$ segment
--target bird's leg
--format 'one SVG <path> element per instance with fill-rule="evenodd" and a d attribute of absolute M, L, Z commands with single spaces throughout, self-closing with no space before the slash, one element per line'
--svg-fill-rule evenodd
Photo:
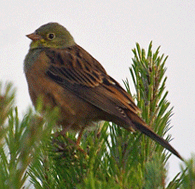
<path fill-rule="evenodd" d="M 78 150 L 84 154 L 85 154 L 86 157 L 87 155 L 87 153 L 79 146 L 83 131 L 84 131 L 84 129 L 83 127 L 79 133 L 78 139 L 77 139 L 76 143 L 71 139 L 66 136 L 66 132 L 70 129 L 72 125 L 69 125 L 65 127 L 65 129 L 64 127 L 62 131 L 55 134 L 55 137 L 58 137 L 60 135 L 64 136 L 70 144 L 73 144 L 77 149 Z"/>
<path fill-rule="evenodd" d="M 77 149 L 78 150 L 83 153 L 86 157 L 88 156 L 86 152 L 76 143 L 72 140 L 66 136 L 65 136 L 69 143 L 74 145 Z"/>
<path fill-rule="evenodd" d="M 79 146 L 82 136 L 83 132 L 85 127 L 82 127 L 80 131 L 77 139 L 76 144 Z"/>

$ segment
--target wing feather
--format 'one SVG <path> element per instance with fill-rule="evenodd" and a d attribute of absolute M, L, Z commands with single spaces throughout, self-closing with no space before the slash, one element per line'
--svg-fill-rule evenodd
<path fill-rule="evenodd" d="M 63 87 L 71 91 L 76 95 L 92 104 L 97 107 L 108 113 L 119 117 L 124 120 L 125 119 L 129 120 L 125 114 L 125 110 L 127 110 L 137 114 L 140 111 L 134 103 L 132 98 L 114 79 L 109 76 L 99 62 L 92 57 L 92 56 L 79 46 L 75 44 L 75 46 L 63 49 L 47 49 L 46 54 L 50 61 L 49 64 L 50 64 L 47 74 L 50 78 Z"/>

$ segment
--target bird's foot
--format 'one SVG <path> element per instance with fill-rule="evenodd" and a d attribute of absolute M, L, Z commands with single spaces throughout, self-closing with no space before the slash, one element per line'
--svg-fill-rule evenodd
<path fill-rule="evenodd" d="M 80 151 L 81 152 L 87 157 L 89 155 L 80 147 L 79 143 L 80 145 L 80 142 L 83 131 L 80 132 L 76 142 L 74 141 L 66 135 L 68 130 L 69 129 L 64 129 L 60 132 L 56 132 L 54 135 L 54 138 L 58 138 L 59 136 L 63 136 L 69 144 L 70 144 L 76 148 L 76 150 Z"/>

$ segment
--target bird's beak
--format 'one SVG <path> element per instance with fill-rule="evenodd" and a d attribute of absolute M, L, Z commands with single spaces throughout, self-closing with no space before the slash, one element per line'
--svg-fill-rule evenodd
<path fill-rule="evenodd" d="M 36 41 L 41 39 L 43 38 L 39 35 L 35 33 L 30 33 L 32 34 L 25 35 L 33 41 Z"/>

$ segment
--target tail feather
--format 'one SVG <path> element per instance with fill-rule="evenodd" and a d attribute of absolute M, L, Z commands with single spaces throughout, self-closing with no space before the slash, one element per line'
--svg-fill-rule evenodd
<path fill-rule="evenodd" d="M 183 161 L 183 159 L 179 153 L 171 146 L 168 142 L 158 135 L 153 131 L 151 129 L 138 115 L 134 114 L 133 114 L 129 112 L 128 115 L 128 116 L 136 129 L 140 131 L 152 139 L 157 142 L 165 148 L 171 152 Z"/>

